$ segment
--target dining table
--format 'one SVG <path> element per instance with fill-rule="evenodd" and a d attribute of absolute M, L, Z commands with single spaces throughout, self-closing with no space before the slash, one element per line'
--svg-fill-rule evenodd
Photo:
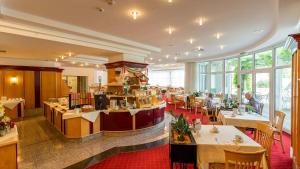
<path fill-rule="evenodd" d="M 256 142 L 251 138 L 239 130 L 235 127 L 230 125 L 202 125 L 198 132 L 191 131 L 197 145 L 197 164 L 199 169 L 209 169 L 209 163 L 225 163 L 225 155 L 224 150 L 229 150 L 245 152 L 254 152 L 259 151 L 265 149 L 261 145 Z M 262 168 L 267 169 L 268 167 L 267 162 L 265 156 L 262 159 Z M 242 141 L 235 141 L 236 136 L 240 136 Z M 217 128 L 217 130 L 213 130 L 213 127 Z"/>
<path fill-rule="evenodd" d="M 269 119 L 257 113 L 253 112 L 248 112 L 238 113 L 233 113 L 233 111 L 223 110 L 222 109 L 218 115 L 220 117 L 218 117 L 222 122 L 225 125 L 230 125 L 243 128 L 256 128 L 258 122 L 259 123 L 265 123 L 270 124 L 270 123 Z"/>

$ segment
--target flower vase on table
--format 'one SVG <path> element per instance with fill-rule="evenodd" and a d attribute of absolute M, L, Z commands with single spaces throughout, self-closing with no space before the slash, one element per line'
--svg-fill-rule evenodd
<path fill-rule="evenodd" d="M 0 137 L 5 136 L 10 130 L 10 129 L 14 127 L 14 124 L 9 117 L 4 115 L 5 114 L 4 110 L 5 110 L 3 105 L 1 101 L 0 102 Z"/>

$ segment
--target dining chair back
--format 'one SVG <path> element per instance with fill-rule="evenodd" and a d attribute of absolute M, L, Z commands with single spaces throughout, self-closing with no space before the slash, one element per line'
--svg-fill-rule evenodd
<path fill-rule="evenodd" d="M 255 152 L 240 152 L 228 150 L 224 150 L 225 154 L 225 169 L 232 169 L 230 168 L 238 169 L 258 169 L 260 168 L 262 159 L 265 152 L 265 150 L 263 150 Z"/>
<path fill-rule="evenodd" d="M 259 114 L 262 115 L 263 113 L 264 103 L 259 103 Z"/>
<path fill-rule="evenodd" d="M 274 135 L 274 140 L 280 141 L 283 153 L 285 152 L 284 149 L 283 140 L 282 135 L 283 125 L 286 114 L 280 111 L 276 111 L 275 114 L 274 119 L 272 125 L 274 129 L 275 135 L 279 134 L 279 139 L 276 139 Z"/>
<path fill-rule="evenodd" d="M 272 144 L 273 142 L 274 132 L 273 127 L 265 123 L 257 123 L 255 141 L 260 144 L 264 149 L 265 147 L 266 153 L 266 157 L 268 161 L 268 165 L 270 166 L 270 160 Z"/>

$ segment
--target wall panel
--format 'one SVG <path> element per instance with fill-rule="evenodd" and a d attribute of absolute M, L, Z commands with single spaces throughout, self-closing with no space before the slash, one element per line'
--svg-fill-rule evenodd
<path fill-rule="evenodd" d="M 8 97 L 9 98 L 24 98 L 24 73 L 23 71 L 13 70 L 4 70 L 3 72 L 4 78 L 4 82 L 3 95 Z M 17 83 L 11 83 L 11 78 L 13 77 L 17 78 Z"/>
<path fill-rule="evenodd" d="M 35 108 L 35 76 L 34 71 L 24 71 L 24 87 L 25 91 L 24 96 L 26 102 L 25 107 L 25 109 L 31 109 Z"/>
<path fill-rule="evenodd" d="M 41 71 L 41 103 L 49 98 L 55 98 L 57 93 L 56 92 L 56 80 L 57 80 L 56 76 L 56 72 L 45 71 Z M 43 105 L 42 103 L 41 105 Z"/>
<path fill-rule="evenodd" d="M 2 85 L 4 85 L 3 80 L 3 70 L 0 70 L 0 97 L 3 96 L 4 92 L 3 94 L 3 90 L 4 86 Z"/>

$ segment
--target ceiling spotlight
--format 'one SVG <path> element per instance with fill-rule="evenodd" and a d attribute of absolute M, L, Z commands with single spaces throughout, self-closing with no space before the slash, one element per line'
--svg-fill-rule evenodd
<path fill-rule="evenodd" d="M 185 52 L 185 55 L 188 56 L 189 54 L 189 52 Z"/>
<path fill-rule="evenodd" d="M 167 27 L 167 32 L 171 35 L 174 31 L 175 29 L 173 27 L 169 27 L 168 29 Z"/>
<path fill-rule="evenodd" d="M 177 60 L 177 57 L 174 57 L 174 60 Z"/>
<path fill-rule="evenodd" d="M 150 58 L 150 60 L 153 60 L 153 58 Z"/>
<path fill-rule="evenodd" d="M 195 39 L 191 38 L 189 40 L 190 44 L 193 44 L 194 40 Z"/>
<path fill-rule="evenodd" d="M 99 65 L 97 63 L 96 67 L 99 68 Z"/>
<path fill-rule="evenodd" d="M 61 59 L 64 59 L 64 56 L 62 54 Z"/>
<path fill-rule="evenodd" d="M 70 53 L 69 51 L 68 56 L 71 57 L 72 55 L 71 51 Z"/>
<path fill-rule="evenodd" d="M 86 66 L 90 65 L 86 62 L 85 65 Z"/>
<path fill-rule="evenodd" d="M 134 20 L 138 19 L 136 18 L 141 14 L 137 11 L 135 10 L 131 12 L 131 14 Z"/>
<path fill-rule="evenodd" d="M 95 8 L 101 13 L 102 12 L 104 12 L 104 8 L 98 7 Z"/>
<path fill-rule="evenodd" d="M 76 64 L 76 62 L 74 61 L 70 62 L 73 64 Z"/>
<path fill-rule="evenodd" d="M 85 66 L 83 65 L 85 64 L 80 64 L 81 67 Z"/>
<path fill-rule="evenodd" d="M 172 0 L 168 0 L 169 3 L 172 3 L 174 1 Z"/>
<path fill-rule="evenodd" d="M 58 58 L 55 58 L 55 61 L 58 62 Z"/>
<path fill-rule="evenodd" d="M 158 59 L 159 62 L 161 62 L 161 59 Z"/>
<path fill-rule="evenodd" d="M 168 53 L 166 56 L 167 60 L 169 57 Z"/>
<path fill-rule="evenodd" d="M 198 21 L 199 26 L 202 26 L 204 23 L 205 19 L 202 17 L 200 17 Z"/>
<path fill-rule="evenodd" d="M 215 35 L 216 39 L 220 39 L 222 35 L 221 33 L 216 33 Z"/>
<path fill-rule="evenodd" d="M 223 50 L 224 49 L 224 45 L 220 45 L 220 49 Z"/>
<path fill-rule="evenodd" d="M 203 55 L 200 53 L 199 52 L 198 57 L 201 57 Z"/>

